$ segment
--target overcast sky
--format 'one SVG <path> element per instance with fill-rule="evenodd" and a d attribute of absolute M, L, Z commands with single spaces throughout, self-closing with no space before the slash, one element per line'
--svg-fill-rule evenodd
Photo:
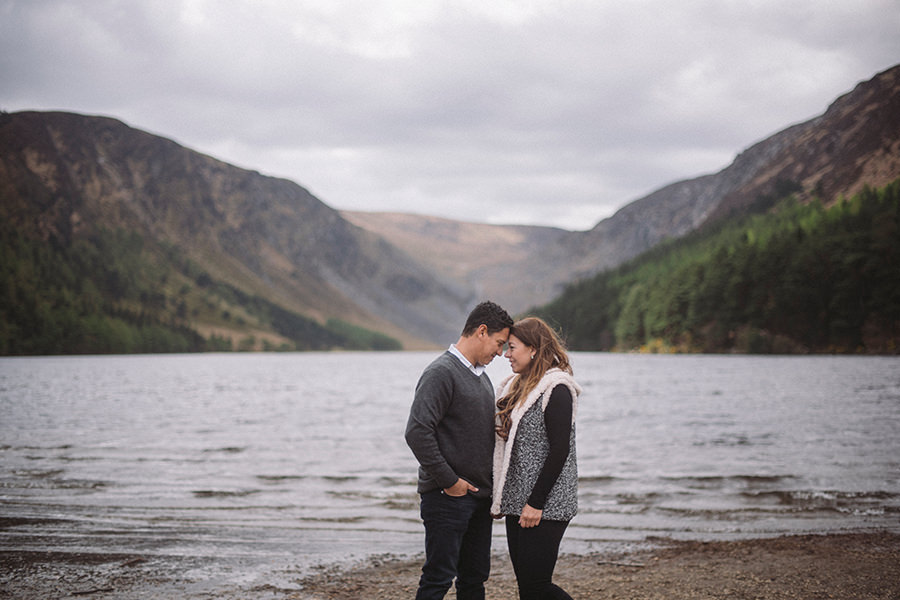
<path fill-rule="evenodd" d="M 739 151 L 787 126 L 820 115 L 836 97 L 900 61 L 900 0 L 559 0 L 555 1 L 459 0 L 0 0 L 0 110 L 55 109 L 111 116 L 239 166 L 293 180 L 336 209 L 415 212 L 477 222 L 553 225 L 578 230 L 588 229 L 620 207 L 671 182 L 726 168 Z"/>

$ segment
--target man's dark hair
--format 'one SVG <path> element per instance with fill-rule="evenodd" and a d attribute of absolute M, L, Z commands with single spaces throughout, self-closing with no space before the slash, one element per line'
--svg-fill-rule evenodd
<path fill-rule="evenodd" d="M 473 334 L 481 324 L 486 325 L 488 333 L 492 334 L 507 328 L 512 327 L 514 321 L 506 311 L 498 305 L 490 301 L 486 301 L 477 305 L 470 313 L 462 332 L 462 336 L 468 336 Z"/>

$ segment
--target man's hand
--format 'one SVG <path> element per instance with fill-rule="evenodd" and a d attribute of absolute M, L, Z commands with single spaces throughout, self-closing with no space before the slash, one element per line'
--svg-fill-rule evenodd
<path fill-rule="evenodd" d="M 527 504 L 524 505 L 518 524 L 523 528 L 531 528 L 537 526 L 541 520 L 542 516 L 542 511 L 534 508 Z"/>
<path fill-rule="evenodd" d="M 455 484 L 449 488 L 443 490 L 446 495 L 454 497 L 460 497 L 464 496 L 469 492 L 477 492 L 478 488 L 475 487 L 468 482 L 461 478 L 459 478 Z"/>

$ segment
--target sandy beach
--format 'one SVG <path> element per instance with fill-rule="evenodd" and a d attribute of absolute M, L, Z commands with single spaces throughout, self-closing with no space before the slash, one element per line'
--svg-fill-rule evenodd
<path fill-rule="evenodd" d="M 651 539 L 652 546 L 626 553 L 561 556 L 555 580 L 577 599 L 767 599 L 818 600 L 826 598 L 900 600 L 900 534 L 888 532 L 790 536 L 776 538 L 723 542 L 675 542 L 663 539 Z M 293 578 L 295 585 L 222 586 L 191 574 L 191 569 L 141 555 L 20 552 L 0 552 L 0 597 L 26 600 L 59 598 L 270 599 L 316 600 L 404 599 L 414 596 L 421 561 L 379 558 L 349 570 L 323 568 L 316 575 Z M 496 554 L 487 594 L 488 600 L 517 599 L 514 577 L 505 554 Z"/>

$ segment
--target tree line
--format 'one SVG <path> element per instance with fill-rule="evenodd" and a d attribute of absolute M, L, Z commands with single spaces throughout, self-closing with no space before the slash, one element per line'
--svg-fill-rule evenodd
<path fill-rule="evenodd" d="M 867 188 L 856 195 L 827 207 L 817 200 L 803 205 L 792 195 L 778 202 L 771 211 L 711 225 L 677 240 L 664 242 L 628 263 L 568 286 L 560 297 L 535 312 L 559 326 L 572 349 L 585 350 L 780 353 L 897 353 L 900 346 L 900 179 L 879 190 Z"/>
<path fill-rule="evenodd" d="M 149 243 L 133 230 L 100 228 L 69 242 L 53 236 L 46 240 L 33 238 L 5 223 L 0 223 L 0 355 L 92 354 L 226 351 L 262 348 L 268 350 L 325 350 L 335 348 L 362 350 L 399 350 L 402 344 L 388 336 L 334 319 L 324 324 L 288 310 L 264 298 L 215 279 L 197 265 L 182 256 L 175 246 Z M 274 333 L 281 342 L 256 339 L 259 331 Z M 221 333 L 200 334 L 199 321 L 213 326 L 207 328 Z M 236 342 L 222 331 L 243 332 Z"/>

